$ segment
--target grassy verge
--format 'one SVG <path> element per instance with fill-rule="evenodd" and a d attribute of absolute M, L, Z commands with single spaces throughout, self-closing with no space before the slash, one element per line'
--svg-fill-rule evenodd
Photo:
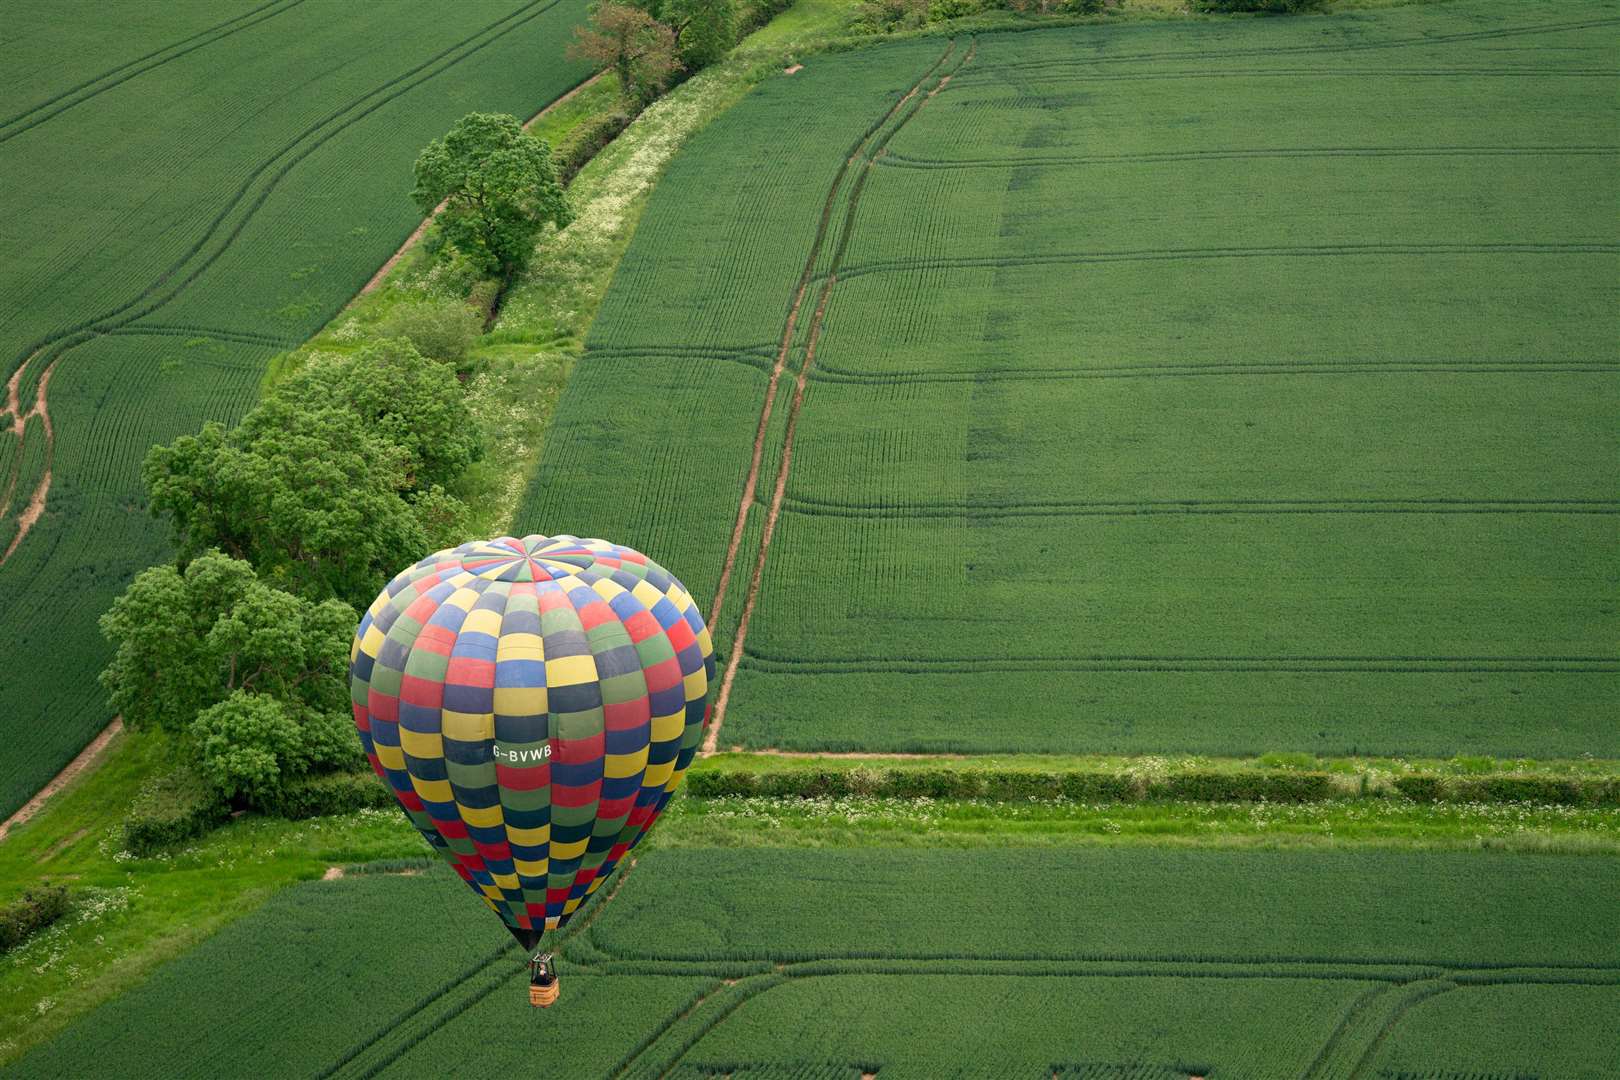
<path fill-rule="evenodd" d="M 1331 800 L 1304 804 L 1193 802 L 1093 803 L 1056 799 L 1029 799 L 1022 802 L 845 797 L 800 799 L 729 797 L 706 799 L 686 797 L 671 804 L 655 835 L 657 847 L 765 846 L 810 847 L 1062 845 L 1159 846 L 1213 848 L 1362 847 L 1620 854 L 1620 809 L 1546 805 L 1466 804 L 1422 805 L 1403 800 Z"/>

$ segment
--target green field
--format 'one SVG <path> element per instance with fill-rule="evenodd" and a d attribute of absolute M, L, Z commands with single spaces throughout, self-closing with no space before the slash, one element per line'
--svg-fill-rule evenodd
<path fill-rule="evenodd" d="M 794 77 L 769 80 L 676 157 L 604 301 L 517 524 L 616 537 L 660 553 L 700 597 L 716 597 L 742 493 L 753 496 L 717 623 L 735 670 L 721 746 L 972 752 L 1266 752 L 1618 756 L 1620 481 L 1620 288 L 1619 5 L 1600 0 L 1525 5 L 1485 0 L 1289 20 L 1214 20 L 935 38 L 816 58 Z M 752 446 L 779 357 L 783 359 L 751 489 Z M 763 562 L 759 545 L 773 502 L 780 510 Z M 731 647 L 750 608 L 744 648 Z"/>
<path fill-rule="evenodd" d="M 355 876 L 292 888 L 15 1065 L 18 1076 L 449 1076 L 541 1069 L 547 1075 L 807 1077 L 1107 1077 L 1115 1080 L 1307 1077 L 1609 1077 L 1620 1067 L 1620 953 L 1607 915 L 1620 870 L 1611 858 L 1392 852 L 1191 852 L 1068 850 L 935 851 L 675 850 L 642 857 L 611 904 L 566 944 L 562 1003 L 544 1014 L 528 1008 L 519 953 L 448 873 Z"/>
<path fill-rule="evenodd" d="M 95 677 L 106 657 L 95 620 L 134 572 L 166 556 L 165 527 L 145 514 L 138 468 L 148 448 L 213 419 L 232 419 L 251 405 L 268 358 L 305 340 L 349 300 L 420 221 L 409 199 L 410 166 L 422 146 L 474 108 L 528 115 L 586 77 L 588 69 L 562 57 L 571 26 L 583 18 L 584 0 L 485 0 L 459 5 L 451 27 L 441 4 L 395 0 L 382 22 L 366 9 L 329 0 L 121 5 L 28 2 L 8 4 L 0 36 L 0 184 L 11 206 L 0 273 L 0 373 L 16 390 L 0 411 L 0 633 L 6 648 L 0 687 L 0 816 L 25 801 L 110 718 Z M 9 554 L 34 496 L 43 497 L 43 514 Z"/>

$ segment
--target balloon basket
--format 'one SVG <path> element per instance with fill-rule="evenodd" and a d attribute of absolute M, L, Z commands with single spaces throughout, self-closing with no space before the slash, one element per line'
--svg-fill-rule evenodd
<path fill-rule="evenodd" d="M 532 1007 L 546 1008 L 555 1003 L 559 995 L 559 980 L 552 966 L 552 957 L 550 953 L 538 953 L 530 960 L 530 973 L 529 1000 Z"/>

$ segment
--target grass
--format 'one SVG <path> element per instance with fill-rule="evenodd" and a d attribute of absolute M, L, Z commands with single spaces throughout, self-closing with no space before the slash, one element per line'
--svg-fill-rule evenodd
<path fill-rule="evenodd" d="M 146 449 L 213 419 L 231 421 L 251 404 L 267 361 L 326 324 L 418 223 L 408 195 L 411 164 L 420 147 L 472 108 L 528 114 L 586 77 L 587 69 L 562 57 L 571 26 L 584 17 L 584 0 L 472 3 L 449 34 L 439 6 L 409 0 L 391 6 L 386 34 L 362 9 L 286 3 L 227 24 L 250 5 L 178 4 L 161 16 L 131 8 L 124 16 L 66 14 L 49 2 L 10 5 L 7 36 L 18 55 L 3 76 L 6 100 L 25 110 L 0 123 L 0 185 L 16 205 L 30 208 L 9 230 L 8 257 L 0 268 L 0 378 L 18 374 L 20 410 L 31 412 L 47 370 L 54 446 L 29 456 L 0 517 L 5 545 L 49 466 L 51 479 L 44 515 L 0 570 L 0 634 L 7 643 L 7 675 L 0 683 L 0 734 L 9 749 L 0 765 L 0 815 L 13 811 L 57 771 L 109 719 L 95 675 L 107 657 L 95 620 L 135 572 L 168 556 L 164 526 L 145 515 L 138 469 Z M 74 27 L 84 31 L 62 64 L 62 33 Z M 264 87 L 276 87 L 275 108 L 254 105 Z"/>
<path fill-rule="evenodd" d="M 1136 21 L 946 41 L 939 36 L 822 57 L 791 78 L 769 79 L 676 157 L 603 302 L 517 521 L 537 528 L 557 520 L 655 552 L 701 597 L 718 597 L 740 493 L 758 475 L 717 633 L 736 670 L 721 745 L 806 751 L 1374 756 L 1620 757 L 1611 704 L 1615 682 L 1615 438 L 1614 221 L 1582 193 L 1614 186 L 1616 156 L 1584 135 L 1613 124 L 1600 35 L 1576 25 L 1611 8 L 1577 0 L 1525 18 L 1511 3 L 1411 6 L 1311 19 Z M 785 358 L 756 469 L 752 448 L 779 354 Z M 761 542 L 776 489 L 783 492 L 767 558 Z M 759 572 L 745 649 L 732 646 Z M 1413 109 L 1385 108 L 1392 85 Z"/>
<path fill-rule="evenodd" d="M 102 1075 L 115 1059 L 123 1076 L 187 1075 L 186 1068 L 271 1075 L 441 1075 L 458 1067 L 498 1073 L 541 1057 L 571 1075 L 850 1076 L 862 1071 L 908 1076 L 1186 1076 L 1191 1072 L 1236 1077 L 1384 1075 L 1385 1069 L 1599 1077 L 1619 1050 L 1611 1023 L 1620 959 L 1603 913 L 1620 865 L 1611 859 L 1376 851 L 1296 853 L 1073 850 L 828 851 L 695 848 L 642 855 L 613 900 L 563 945 L 562 1001 L 547 1014 L 533 1013 L 522 990 L 521 956 L 445 870 L 306 883 L 286 892 L 20 1062 L 24 1075 Z M 290 1022 L 302 1037 L 269 1056 L 276 1034 Z"/>
<path fill-rule="evenodd" d="M 103 763 L 63 791 L 0 846 L 0 902 L 43 880 L 68 884 L 77 900 L 74 915 L 0 961 L 0 1063 L 52 1036 L 96 1006 L 141 987 L 159 966 L 257 909 L 292 884 L 321 877 L 331 867 L 382 859 L 421 859 L 429 852 L 399 813 L 375 811 L 296 822 L 245 816 L 197 841 L 148 859 L 121 854 L 117 838 L 125 809 L 148 778 L 164 768 L 170 750 L 158 739 L 121 735 L 111 744 Z M 1305 852 L 1348 848 L 1613 856 L 1620 853 L 1620 810 L 1543 805 L 1415 804 L 1400 798 L 1337 800 L 1302 805 L 1155 803 L 1102 804 L 1048 800 L 996 803 L 969 800 L 696 798 L 676 798 L 647 842 L 649 849 L 778 848 L 992 849 L 1032 847 L 1076 853 L 1096 848 L 1152 850 L 1170 847 L 1206 850 L 1290 849 Z M 765 765 L 761 759 L 726 755 L 697 763 L 699 771 Z M 472 896 L 459 895 L 447 908 L 468 918 L 482 913 Z M 802 762 L 776 757 L 769 762 L 791 770 Z M 997 758 L 997 768 L 1018 763 Z"/>

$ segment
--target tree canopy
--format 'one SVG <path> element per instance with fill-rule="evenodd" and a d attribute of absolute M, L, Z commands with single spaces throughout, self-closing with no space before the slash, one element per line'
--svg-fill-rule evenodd
<path fill-rule="evenodd" d="M 509 278 L 527 263 L 540 231 L 548 222 L 564 228 L 573 218 L 547 143 L 524 132 L 515 116 L 472 112 L 458 121 L 444 138 L 428 144 L 415 163 L 416 186 L 411 194 L 425 215 L 444 203 L 436 223 L 442 237 L 480 271 Z"/>
<path fill-rule="evenodd" d="M 210 550 L 193 559 L 183 571 L 168 565 L 144 570 L 101 619 L 101 628 L 116 650 L 101 678 L 112 704 L 133 730 L 159 729 L 191 739 L 206 777 L 227 797 L 242 795 L 251 801 L 271 795 L 284 777 L 357 759 L 358 751 L 349 729 L 346 659 L 356 613 L 340 600 L 312 602 L 260 582 L 251 565 Z"/>
<path fill-rule="evenodd" d="M 451 369 L 422 357 L 408 342 L 398 339 L 370 345 L 351 357 L 314 361 L 289 379 L 230 431 L 217 423 L 150 450 L 142 470 L 153 512 L 170 517 L 182 562 L 212 547 L 251 563 L 269 583 L 312 599 L 341 598 L 359 608 L 367 605 L 391 575 L 431 550 L 458 541 L 466 508 L 444 490 L 482 451 L 479 435 Z"/>

